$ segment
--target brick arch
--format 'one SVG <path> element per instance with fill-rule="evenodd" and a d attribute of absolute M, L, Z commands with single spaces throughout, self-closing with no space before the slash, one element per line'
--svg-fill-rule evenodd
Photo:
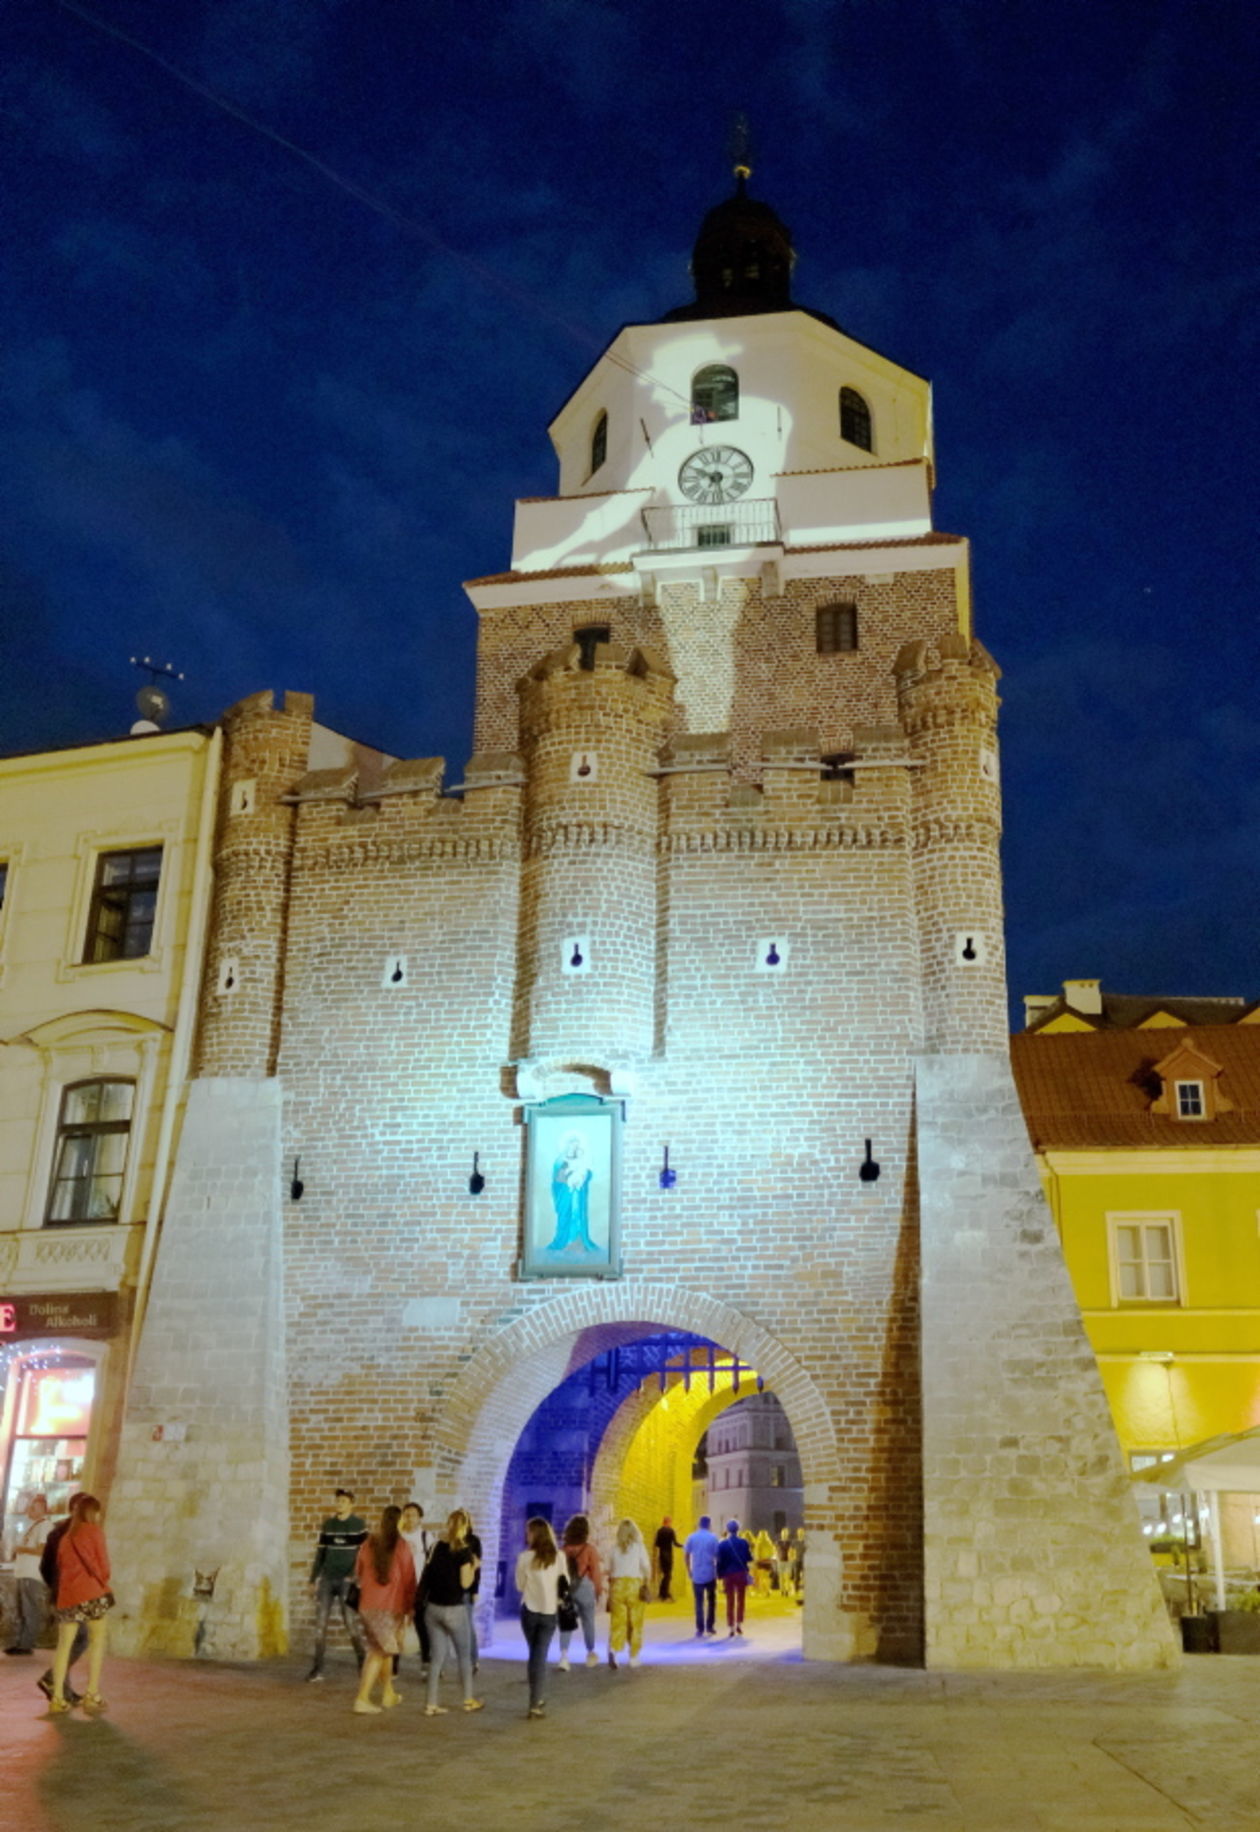
<path fill-rule="evenodd" d="M 577 1286 L 546 1299 L 492 1334 L 470 1358 L 454 1387 L 436 1436 L 434 1477 L 439 1500 L 468 1506 L 481 1534 L 487 1578 L 493 1577 L 497 1561 L 516 1550 L 498 1548 L 503 1482 L 515 1442 L 536 1408 L 568 1375 L 598 1355 L 653 1328 L 681 1329 L 709 1339 L 757 1369 L 782 1403 L 796 1439 L 806 1497 L 831 1495 L 839 1481 L 839 1459 L 831 1413 L 817 1384 L 778 1340 L 746 1314 L 707 1294 L 663 1284 L 630 1280 Z M 483 1634 L 492 1634 L 492 1599 L 484 1597 L 480 1618 Z"/>

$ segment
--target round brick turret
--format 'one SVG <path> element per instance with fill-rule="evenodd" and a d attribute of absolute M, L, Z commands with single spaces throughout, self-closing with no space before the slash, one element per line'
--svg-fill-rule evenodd
<path fill-rule="evenodd" d="M 548 654 L 520 683 L 521 745 L 527 772 L 516 1055 L 536 1059 L 577 1054 L 581 1060 L 623 1061 L 651 1053 L 655 1027 L 658 783 L 654 773 L 673 704 L 674 678 L 663 665 L 641 649 L 600 643 L 585 650 L 577 645 Z"/>
<path fill-rule="evenodd" d="M 895 663 L 901 724 L 909 737 L 914 761 L 912 831 L 915 890 L 921 953 L 925 1046 L 932 1050 L 963 1053 L 1008 1047 L 1000 850 L 1001 817 L 996 740 L 998 668 L 981 645 L 951 634 L 934 643 L 905 644 Z"/>
<path fill-rule="evenodd" d="M 287 693 L 279 710 L 268 690 L 241 701 L 223 716 L 224 756 L 215 856 L 215 916 L 203 989 L 197 1072 L 200 1076 L 270 1076 L 275 1070 L 283 989 L 284 940 L 296 809 L 285 799 L 307 770 L 314 702 L 309 694 Z"/>

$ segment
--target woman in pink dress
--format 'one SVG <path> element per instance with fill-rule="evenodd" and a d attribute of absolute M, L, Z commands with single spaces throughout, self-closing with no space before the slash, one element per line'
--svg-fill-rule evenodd
<path fill-rule="evenodd" d="M 354 1576 L 359 1589 L 358 1612 L 365 1631 L 366 1651 L 353 1710 L 360 1714 L 377 1714 L 400 1703 L 401 1695 L 394 1689 L 391 1668 L 392 1657 L 401 1652 L 403 1627 L 411 1614 L 416 1591 L 416 1572 L 410 1547 L 399 1531 L 400 1507 L 386 1506 L 378 1527 L 359 1548 Z M 374 1703 L 370 1696 L 378 1680 L 383 1682 L 381 1704 Z"/>

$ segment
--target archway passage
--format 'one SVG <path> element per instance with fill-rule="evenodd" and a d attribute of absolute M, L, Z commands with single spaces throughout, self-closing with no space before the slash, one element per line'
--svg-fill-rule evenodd
<path fill-rule="evenodd" d="M 497 1616 L 514 1618 L 518 1604 L 512 1569 L 527 1519 L 538 1514 L 552 1522 L 558 1535 L 572 1514 L 586 1515 L 596 1544 L 607 1557 L 620 1519 L 634 1519 L 653 1558 L 653 1606 L 648 1615 L 647 1659 L 695 1657 L 700 1653 L 684 1556 L 668 1544 L 673 1535 L 683 1542 L 701 1518 L 710 1516 L 719 1535 L 733 1516 L 757 1553 L 744 1647 L 763 1657 L 800 1656 L 803 1603 L 801 1560 L 804 1512 L 799 1457 L 786 1413 L 757 1369 L 720 1345 L 692 1332 L 657 1330 L 602 1348 L 566 1375 L 538 1405 L 516 1441 L 503 1482 L 494 1588 Z M 789 1591 L 789 1570 L 798 1580 Z"/>

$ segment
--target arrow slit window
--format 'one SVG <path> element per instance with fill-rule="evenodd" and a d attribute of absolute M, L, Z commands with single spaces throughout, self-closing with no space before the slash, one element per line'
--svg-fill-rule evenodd
<path fill-rule="evenodd" d="M 594 475 L 603 465 L 607 456 L 608 426 L 608 416 L 606 412 L 601 412 L 596 421 L 592 435 L 590 455 L 590 474 Z"/>

